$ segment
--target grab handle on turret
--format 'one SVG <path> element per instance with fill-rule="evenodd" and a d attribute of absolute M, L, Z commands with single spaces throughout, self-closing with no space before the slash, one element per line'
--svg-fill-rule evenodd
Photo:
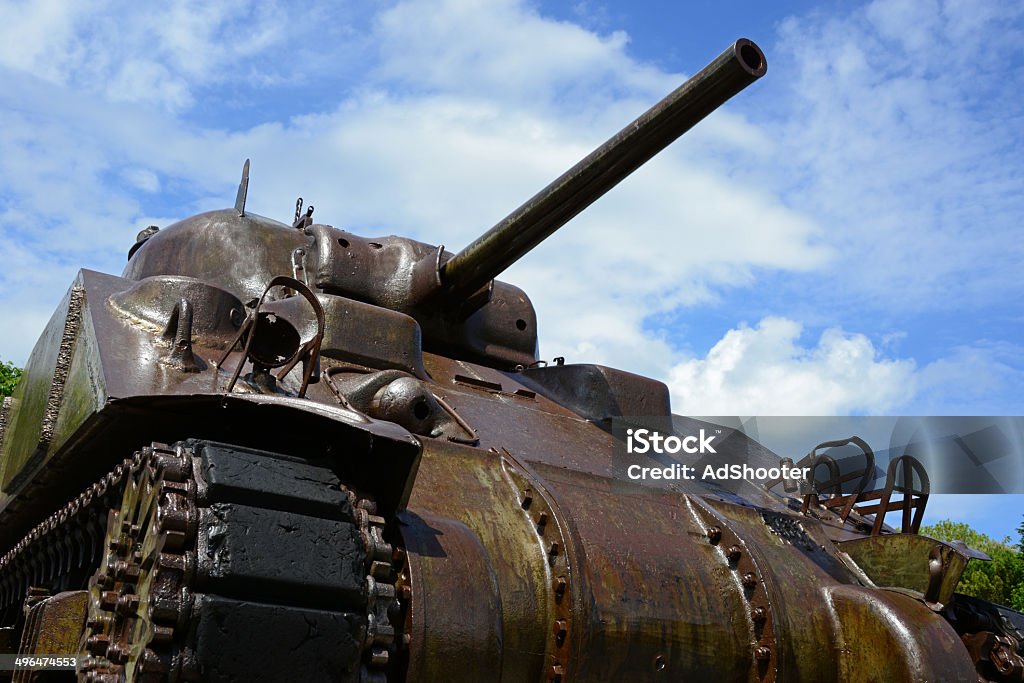
<path fill-rule="evenodd" d="M 758 46 L 748 39 L 739 39 L 711 63 L 607 141 L 466 247 L 440 266 L 439 276 L 441 285 L 451 297 L 466 297 L 479 290 L 529 251 L 734 95 L 765 74 L 767 67 L 765 56 Z"/>

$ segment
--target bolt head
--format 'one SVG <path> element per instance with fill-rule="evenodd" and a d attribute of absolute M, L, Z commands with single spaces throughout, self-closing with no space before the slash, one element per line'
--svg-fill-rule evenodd
<path fill-rule="evenodd" d="M 139 595 L 125 594 L 119 597 L 117 601 L 117 612 L 124 614 L 130 614 L 137 611 L 140 601 Z"/>
<path fill-rule="evenodd" d="M 119 594 L 115 591 L 105 591 L 101 594 L 100 601 L 100 609 L 106 611 L 113 610 L 119 602 Z"/>
<path fill-rule="evenodd" d="M 118 643 L 113 643 L 107 648 L 106 657 L 112 662 L 116 664 L 122 664 L 128 661 L 128 651 Z"/>
<path fill-rule="evenodd" d="M 102 634 L 96 634 L 89 637 L 86 642 L 86 648 L 92 653 L 96 655 L 105 655 L 110 644 L 108 635 Z"/>
<path fill-rule="evenodd" d="M 123 561 L 117 561 L 113 567 L 115 577 L 121 580 L 131 582 L 136 581 L 140 575 L 140 568 L 135 564 Z"/>

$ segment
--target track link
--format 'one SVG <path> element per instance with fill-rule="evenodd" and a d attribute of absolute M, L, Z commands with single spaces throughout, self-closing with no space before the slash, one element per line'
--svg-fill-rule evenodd
<path fill-rule="evenodd" d="M 67 525 L 93 519 L 104 506 L 109 506 L 96 571 L 89 581 L 89 607 L 78 680 L 102 683 L 121 681 L 324 681 L 386 683 L 404 642 L 394 626 L 403 624 L 403 604 L 396 598 L 395 582 L 402 568 L 402 554 L 383 539 L 385 520 L 377 516 L 375 503 L 341 484 L 328 462 L 192 439 L 169 447 L 156 443 L 120 464 L 86 502 L 80 495 L 74 514 L 54 515 L 4 559 L 22 569 L 11 595 L 28 585 L 64 583 L 61 567 L 73 565 L 67 557 L 96 556 L 95 541 L 77 547 L 63 539 L 83 538 L 81 530 L 71 533 Z M 31 559 L 58 554 L 45 568 Z"/>

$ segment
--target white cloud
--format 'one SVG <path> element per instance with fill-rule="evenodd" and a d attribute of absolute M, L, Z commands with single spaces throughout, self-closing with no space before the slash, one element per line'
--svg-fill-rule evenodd
<path fill-rule="evenodd" d="M 183 108 L 193 103 L 187 82 L 183 79 L 175 76 L 163 65 L 148 59 L 131 59 L 126 61 L 117 68 L 106 88 L 106 95 L 112 102 L 161 102 L 173 109 Z"/>
<path fill-rule="evenodd" d="M 443 0 L 439 2 L 403 2 L 380 14 L 375 35 L 380 44 L 383 61 L 377 74 L 414 91 L 437 90 L 465 93 L 494 100 L 521 102 L 528 98 L 544 103 L 575 101 L 585 103 L 598 98 L 606 99 L 607 88 L 592 87 L 623 79 L 660 93 L 669 83 L 668 76 L 633 60 L 625 53 L 628 37 L 621 31 L 602 36 L 570 23 L 547 19 L 519 0 Z"/>
<path fill-rule="evenodd" d="M 1019 236 L 1019 216 L 1024 212 L 1019 155 L 1022 114 L 1018 101 L 1020 77 L 1007 63 L 1008 53 L 996 46 L 1020 45 L 1024 5 L 1007 3 L 920 2 L 874 2 L 840 15 L 815 14 L 782 22 L 779 57 L 792 72 L 786 122 L 780 121 L 781 145 L 787 150 L 770 174 L 794 201 L 829 225 L 833 243 L 845 257 L 835 267 L 847 270 L 843 282 L 848 297 L 884 297 L 886 310 L 922 311 L 1014 301 L 1024 249 Z"/>
<path fill-rule="evenodd" d="M 0 63 L 10 67 L 31 72 L 47 80 L 59 81 L 69 58 L 70 49 L 53 49 L 57 46 L 65 48 L 71 44 L 82 17 L 88 11 L 84 3 L 72 3 L 65 0 L 42 0 L 38 2 L 4 2 L 0 9 Z"/>
<path fill-rule="evenodd" d="M 122 178 L 131 185 L 145 192 L 150 193 L 158 192 L 160 189 L 160 180 L 157 174 L 147 169 L 139 168 L 126 168 L 121 173 Z"/>
<path fill-rule="evenodd" d="M 768 316 L 753 327 L 742 325 L 726 332 L 704 357 L 686 359 L 674 365 L 667 377 L 675 413 L 695 415 L 832 415 L 858 414 L 877 415 L 987 415 L 1016 414 L 1024 372 L 1014 365 L 1024 353 L 1020 346 L 1012 343 L 982 343 L 961 347 L 930 363 L 920 365 L 911 359 L 896 357 L 884 339 L 877 345 L 864 335 L 828 328 L 815 340 L 804 340 L 804 328 L 798 321 Z"/>
<path fill-rule="evenodd" d="M 744 326 L 728 331 L 704 358 L 693 359 L 677 364 L 670 373 L 668 383 L 673 396 L 673 411 L 685 414 L 716 415 L 838 415 L 851 413 L 884 414 L 907 403 L 915 393 L 915 364 L 911 361 L 882 358 L 868 338 L 860 334 L 850 334 L 838 329 L 826 329 L 813 346 L 800 345 L 802 327 L 798 322 L 782 318 L 764 318 L 753 328 Z"/>
<path fill-rule="evenodd" d="M 947 355 L 922 368 L 919 379 L 919 396 L 913 407 L 913 412 L 920 414 L 983 415 L 1020 414 L 1021 390 L 1024 385 L 1024 370 L 1019 366 L 1024 353 L 1024 347 L 1010 342 L 978 342 L 971 345 L 956 348 Z"/>
<path fill-rule="evenodd" d="M 235 0 L 213 3 L 179 0 L 145 5 L 115 0 L 86 3 L 57 0 L 23 3 L 8 1 L 0 3 L 0 64 L 75 89 L 98 93 L 112 101 L 141 103 L 179 110 L 192 105 L 194 88 L 229 81 L 256 55 L 287 48 L 290 40 L 300 38 L 304 28 L 277 2 L 252 3 Z"/>

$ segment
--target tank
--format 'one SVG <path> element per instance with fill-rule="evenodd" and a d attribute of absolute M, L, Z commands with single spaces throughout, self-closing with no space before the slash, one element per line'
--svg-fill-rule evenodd
<path fill-rule="evenodd" d="M 853 438 L 820 445 L 798 464 L 739 436 L 719 446 L 719 455 L 742 451 L 764 466 L 804 466 L 811 474 L 797 481 L 744 482 L 732 489 L 685 479 L 663 487 L 640 485 L 621 473 L 624 423 L 697 435 L 715 426 L 693 419 L 672 422 L 667 385 L 620 369 L 537 358 L 538 321 L 526 292 L 495 277 L 766 70 L 766 59 L 756 44 L 743 39 L 460 252 L 400 237 L 363 237 L 315 220 L 299 199 L 290 224 L 247 212 L 248 160 L 233 207 L 141 231 L 120 277 L 82 269 L 48 323 L 0 417 L 0 639 L 4 653 L 48 662 L 53 670 L 16 669 L 12 680 L 149 681 L 547 682 L 620 681 L 1023 681 L 1023 615 L 954 593 L 961 571 L 981 554 L 916 534 L 927 497 L 927 475 L 912 458 L 890 469 L 885 489 L 864 488 L 875 463 L 869 446 Z M 827 452 L 851 443 L 863 452 L 861 469 L 844 473 Z M 903 513 L 902 534 L 883 523 L 889 511 Z M 665 466 L 663 459 L 637 456 L 640 466 Z"/>

